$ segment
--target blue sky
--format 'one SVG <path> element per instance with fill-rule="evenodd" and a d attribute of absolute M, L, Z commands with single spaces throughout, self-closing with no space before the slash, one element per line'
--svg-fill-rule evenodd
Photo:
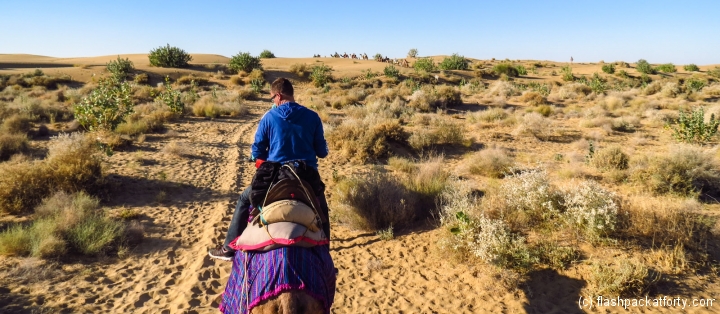
<path fill-rule="evenodd" d="M 185 1 L 65 1 L 3 0 L 0 4 L 0 53 L 24 53 L 62 57 L 76 57 L 148 52 L 167 43 L 193 53 L 209 53 L 231 56 L 239 52 L 257 54 L 267 48 L 280 57 L 308 57 L 314 54 L 328 55 L 334 52 L 365 53 L 371 56 L 378 52 L 391 57 L 404 57 L 410 48 L 416 48 L 422 56 L 458 53 L 470 58 L 527 59 L 566 61 L 572 56 L 576 62 L 617 61 L 634 62 L 642 58 L 652 63 L 699 64 L 720 64 L 720 17 L 720 1 L 442 1 L 423 3 L 415 1 L 283 1 Z"/>

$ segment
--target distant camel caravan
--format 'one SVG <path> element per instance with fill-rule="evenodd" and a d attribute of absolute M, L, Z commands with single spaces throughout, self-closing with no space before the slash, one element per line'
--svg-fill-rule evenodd
<path fill-rule="evenodd" d="M 392 59 L 386 56 L 384 57 L 378 54 L 374 60 L 380 62 L 390 63 L 399 66 L 409 68 L 411 63 L 406 59 Z M 354 53 L 350 54 L 346 53 L 340 54 L 336 52 L 330 55 L 333 58 L 346 58 L 360 60 L 369 60 L 368 54 L 364 53 L 358 55 Z M 319 55 L 313 55 L 314 58 L 318 58 L 321 56 Z"/>

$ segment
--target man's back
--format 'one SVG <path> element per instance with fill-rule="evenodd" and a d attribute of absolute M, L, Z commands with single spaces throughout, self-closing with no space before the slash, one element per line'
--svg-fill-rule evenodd
<path fill-rule="evenodd" d="M 252 147 L 252 154 L 255 158 L 275 162 L 282 162 L 294 160 L 303 160 L 310 166 L 317 168 L 317 157 L 323 158 L 327 156 L 328 150 L 324 135 L 322 123 L 317 113 L 294 102 L 289 102 L 272 109 L 263 116 L 258 127 Z"/>

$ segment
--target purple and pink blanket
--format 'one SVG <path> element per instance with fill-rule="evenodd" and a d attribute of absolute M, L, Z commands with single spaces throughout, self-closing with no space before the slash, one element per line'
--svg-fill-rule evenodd
<path fill-rule="evenodd" d="M 220 311 L 225 314 L 246 314 L 261 302 L 276 296 L 287 290 L 301 290 L 321 301 L 325 309 L 325 313 L 330 313 L 330 307 L 334 300 L 336 281 L 336 275 L 328 244 L 308 248 L 291 246 L 279 248 L 265 252 L 249 252 L 237 251 L 233 261 L 233 268 L 219 307 Z"/>

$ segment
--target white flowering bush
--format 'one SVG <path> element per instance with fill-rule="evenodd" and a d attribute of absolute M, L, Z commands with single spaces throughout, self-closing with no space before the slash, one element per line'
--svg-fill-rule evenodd
<path fill-rule="evenodd" d="M 591 240 L 596 240 L 608 236 L 615 230 L 617 222 L 618 208 L 616 200 L 616 194 L 603 188 L 597 183 L 593 181 L 583 181 L 564 192 L 563 203 L 566 209 L 565 216 L 569 223 Z"/>
<path fill-rule="evenodd" d="M 446 249 L 462 255 L 470 255 L 492 264 L 502 267 L 523 270 L 529 269 L 536 260 L 531 254 L 524 237 L 513 234 L 503 220 L 488 218 L 479 211 L 477 199 L 472 194 L 468 185 L 458 182 L 447 185 L 450 187 L 443 193 L 443 205 L 441 211 L 441 224 L 450 229 L 450 235 L 440 240 L 439 245 L 442 249 Z"/>
<path fill-rule="evenodd" d="M 501 186 L 499 191 L 505 203 L 505 209 L 508 214 L 516 214 L 520 213 L 526 215 L 530 225 L 549 220 L 555 217 L 559 214 L 559 204 L 561 196 L 551 184 L 546 171 L 542 169 L 534 169 L 519 172 L 506 178 Z"/>

